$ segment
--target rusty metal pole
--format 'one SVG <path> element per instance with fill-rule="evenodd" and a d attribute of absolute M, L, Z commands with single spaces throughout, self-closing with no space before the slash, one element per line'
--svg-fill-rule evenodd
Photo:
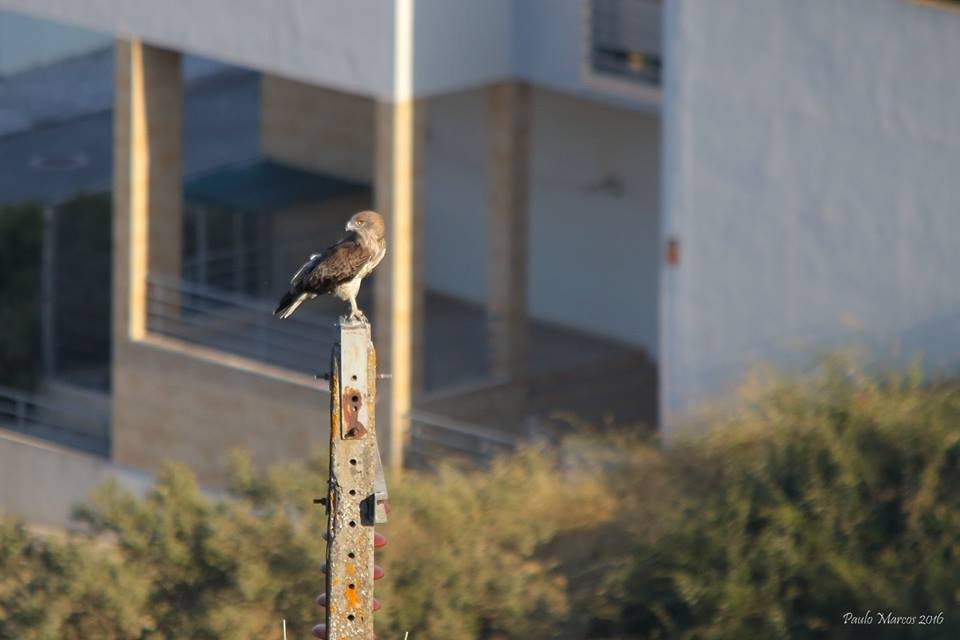
<path fill-rule="evenodd" d="M 339 326 L 339 341 L 333 348 L 330 379 L 331 390 L 329 487 L 326 502 L 328 512 L 327 537 L 326 610 L 327 638 L 331 640 L 373 640 L 373 616 L 374 524 L 386 521 L 385 509 L 386 491 L 375 428 L 376 374 L 376 358 L 368 322 L 342 317 Z"/>

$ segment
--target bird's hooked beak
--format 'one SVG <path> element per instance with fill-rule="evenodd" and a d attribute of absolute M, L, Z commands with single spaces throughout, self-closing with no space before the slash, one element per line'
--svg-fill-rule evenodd
<path fill-rule="evenodd" d="M 345 227 L 345 230 L 349 232 L 350 231 L 358 231 L 358 228 L 352 219 L 348 221 Z"/>

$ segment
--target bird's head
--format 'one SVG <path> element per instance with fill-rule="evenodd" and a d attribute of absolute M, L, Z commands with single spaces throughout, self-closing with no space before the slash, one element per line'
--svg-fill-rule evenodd
<path fill-rule="evenodd" d="M 379 240 L 383 239 L 385 231 L 384 221 L 381 215 L 376 212 L 367 210 L 357 213 L 350 218 L 346 225 L 346 230 L 355 232 L 359 234 Z"/>

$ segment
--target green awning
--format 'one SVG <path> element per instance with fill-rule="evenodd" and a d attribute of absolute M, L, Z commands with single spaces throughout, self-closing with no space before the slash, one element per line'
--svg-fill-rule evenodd
<path fill-rule="evenodd" d="M 270 160 L 260 160 L 251 164 L 221 168 L 184 180 L 184 198 L 188 204 L 212 207 L 249 214 L 281 210 L 300 204 L 315 202 L 369 188 L 366 184 L 290 166 Z"/>

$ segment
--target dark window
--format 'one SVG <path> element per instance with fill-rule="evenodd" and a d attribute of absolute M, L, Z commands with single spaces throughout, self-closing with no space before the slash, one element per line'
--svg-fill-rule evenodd
<path fill-rule="evenodd" d="M 593 71 L 646 84 L 659 85 L 661 80 L 661 18 L 662 0 L 589 0 L 589 23 L 590 63 Z"/>

